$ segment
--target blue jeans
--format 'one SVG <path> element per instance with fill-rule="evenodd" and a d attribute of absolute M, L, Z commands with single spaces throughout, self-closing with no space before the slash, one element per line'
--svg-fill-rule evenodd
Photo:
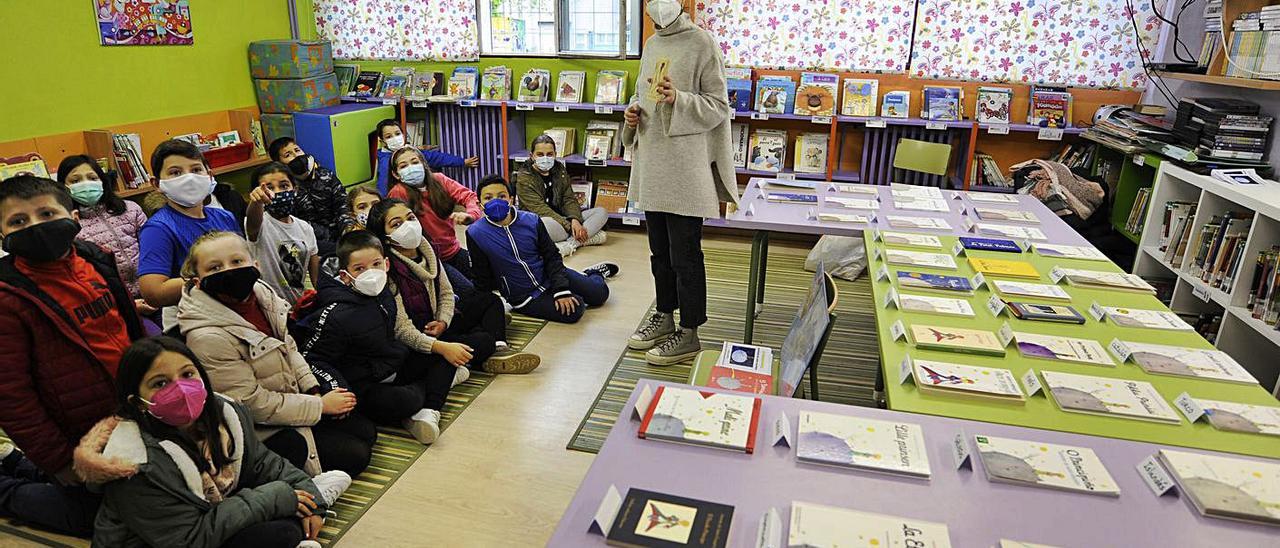
<path fill-rule="evenodd" d="M 570 269 L 565 269 L 569 282 L 569 289 L 580 303 L 571 314 L 565 315 L 555 308 L 555 296 L 550 292 L 546 292 L 515 310 L 531 317 L 562 323 L 576 323 L 583 315 L 587 307 L 597 307 L 603 305 L 609 297 L 609 288 L 604 278 L 597 274 L 586 275 Z"/>
<path fill-rule="evenodd" d="M 441 261 L 455 294 L 459 297 L 468 297 L 476 292 L 474 284 L 470 279 L 471 273 L 471 263 L 469 251 L 462 249 L 448 261 Z"/>

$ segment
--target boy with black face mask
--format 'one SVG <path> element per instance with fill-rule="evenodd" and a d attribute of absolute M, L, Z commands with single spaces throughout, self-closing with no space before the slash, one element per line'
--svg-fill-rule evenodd
<path fill-rule="evenodd" d="M 250 192 L 245 224 L 245 235 L 252 245 L 255 258 L 261 263 L 262 279 L 292 306 L 296 303 L 307 287 L 305 281 L 309 277 L 313 288 L 319 275 L 320 261 L 317 239 L 311 224 L 293 215 L 297 202 L 297 187 L 288 167 L 276 162 L 271 162 L 255 170 L 251 179 L 256 186 Z"/>
<path fill-rule="evenodd" d="M 272 142 L 267 149 L 272 160 L 288 166 L 298 184 L 293 215 L 312 224 L 323 255 L 332 254 L 337 240 L 344 232 L 348 208 L 346 191 L 342 183 L 333 171 L 316 163 L 314 157 L 304 151 L 292 137 L 281 137 Z"/>
<path fill-rule="evenodd" d="M 114 379 L 120 358 L 132 341 L 143 336 L 132 298 L 120 278 L 113 257 L 95 245 L 74 240 L 80 229 L 74 205 L 64 186 L 45 178 L 23 174 L 0 183 L 0 232 L 7 255 L 0 262 L 0 354 L 0 427 L 21 450 L 9 444 L 0 445 L 0 516 L 10 516 L 63 533 L 89 536 L 100 499 L 86 491 L 71 466 L 74 447 L 95 423 L 114 412 Z"/>

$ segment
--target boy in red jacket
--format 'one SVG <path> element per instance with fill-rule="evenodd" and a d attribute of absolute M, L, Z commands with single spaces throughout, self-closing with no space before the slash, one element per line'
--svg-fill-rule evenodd
<path fill-rule="evenodd" d="M 72 468 L 72 454 L 81 437 L 97 422 L 116 410 L 114 379 L 119 359 L 132 340 L 144 336 L 131 297 L 120 278 L 113 257 L 95 245 L 74 240 L 80 229 L 77 213 L 66 188 L 49 179 L 22 175 L 0 182 L 0 233 L 7 256 L 0 260 L 0 395 L 0 428 L 17 445 L 0 445 L 0 514 L 63 533 L 90 536 L 99 498 L 86 490 Z"/>

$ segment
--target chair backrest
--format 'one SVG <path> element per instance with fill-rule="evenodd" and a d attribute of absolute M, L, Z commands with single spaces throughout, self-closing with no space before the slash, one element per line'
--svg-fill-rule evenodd
<path fill-rule="evenodd" d="M 782 385 L 779 393 L 785 395 L 793 395 L 797 390 L 804 375 L 820 357 L 822 350 L 829 335 L 834 317 L 831 313 L 836 303 L 837 294 L 833 280 L 830 275 L 819 269 L 814 278 L 809 295 L 801 306 L 782 345 L 780 356 L 782 362 L 779 379 Z"/>
<path fill-rule="evenodd" d="M 952 148 L 950 144 L 935 143 L 906 138 L 902 138 L 898 141 L 892 164 L 895 168 L 932 174 L 941 176 L 947 173 Z"/>

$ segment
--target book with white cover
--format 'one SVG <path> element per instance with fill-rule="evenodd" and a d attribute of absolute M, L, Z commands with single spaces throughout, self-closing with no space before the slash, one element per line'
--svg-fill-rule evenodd
<path fill-rule="evenodd" d="M 1101 307 L 1108 319 L 1118 326 L 1170 330 L 1195 330 L 1192 326 L 1188 324 L 1175 313 L 1168 311 L 1135 309 L 1119 307 Z"/>
<path fill-rule="evenodd" d="M 891 227 L 901 229 L 916 229 L 945 230 L 949 231 L 953 228 L 947 220 L 938 218 L 924 217 L 900 216 L 888 215 L 886 217 Z"/>
<path fill-rule="evenodd" d="M 1108 257 L 1096 248 L 1087 246 L 1056 245 L 1036 243 L 1032 247 L 1033 251 L 1041 256 L 1099 261 L 1109 261 Z"/>
<path fill-rule="evenodd" d="M 1280 407 L 1255 405 L 1196 398 L 1191 399 L 1204 410 L 1209 422 L 1216 428 L 1220 430 L 1280 436 Z"/>
<path fill-rule="evenodd" d="M 656 392 L 638 432 L 641 438 L 699 445 L 750 453 L 754 450 L 755 428 L 759 419 L 761 400 L 755 397 L 732 394 L 708 392 L 671 386 L 660 386 Z"/>
<path fill-rule="evenodd" d="M 1088 448 L 1012 439 L 981 435 L 974 436 L 988 481 L 1026 485 L 1115 497 L 1120 496 L 1120 489 L 1094 451 Z"/>
<path fill-rule="evenodd" d="M 848 209 L 867 210 L 878 210 L 880 206 L 878 201 L 873 199 L 844 198 L 844 197 L 827 196 L 824 201 L 831 206 Z"/>
<path fill-rule="evenodd" d="M 970 191 L 966 194 L 970 201 L 984 203 L 1011 204 L 1016 204 L 1020 202 L 1017 197 L 1011 194 L 983 192 Z"/>
<path fill-rule="evenodd" d="M 1054 336 L 1020 332 L 1013 332 L 1017 348 L 1022 356 L 1026 357 L 1114 367 L 1114 363 L 1104 347 L 1096 340 Z"/>
<path fill-rule="evenodd" d="M 832 183 L 831 187 L 835 192 L 866 195 L 879 195 L 878 186 L 873 185 L 838 183 Z"/>
<path fill-rule="evenodd" d="M 890 186 L 891 194 L 896 198 L 906 198 L 945 199 L 945 197 L 939 188 L 904 184 L 898 183 L 892 183 Z"/>
<path fill-rule="evenodd" d="M 1072 301 L 1071 297 L 1067 292 L 1057 285 L 992 279 L 988 281 L 999 294 L 1008 297 L 1025 297 L 1059 301 Z"/>
<path fill-rule="evenodd" d="M 1243 367 L 1227 354 L 1218 350 L 1193 348 L 1124 341 L 1122 343 L 1130 352 L 1129 359 L 1148 373 L 1154 374 L 1193 377 L 1257 385 L 1258 381 Z"/>
<path fill-rule="evenodd" d="M 831 222 L 854 223 L 859 223 L 868 224 L 873 221 L 873 217 L 869 215 L 851 214 L 827 213 L 825 212 L 818 215 L 818 220 Z"/>
<path fill-rule="evenodd" d="M 1056 405 L 1064 411 L 1172 423 L 1181 423 L 1179 416 L 1150 383 L 1121 379 L 1081 375 L 1042 370 L 1041 374 Z"/>
<path fill-rule="evenodd" d="M 1155 294 L 1156 290 L 1138 275 L 1126 273 L 1110 272 L 1077 269 L 1059 268 L 1065 280 L 1072 286 L 1101 289 L 1110 289 Z"/>
<path fill-rule="evenodd" d="M 804 462 L 865 469 L 928 479 L 930 471 L 923 429 L 914 423 L 884 421 L 806 411 L 802 411 L 799 418 L 798 435 L 796 449 L 797 459 Z"/>
<path fill-rule="evenodd" d="M 1060 548 L 1056 546 L 1026 542 L 1005 539 L 1001 539 L 997 548 Z"/>
<path fill-rule="evenodd" d="M 884 248 L 883 252 L 887 263 L 893 265 L 916 266 L 929 268 L 955 270 L 957 265 L 952 255 L 940 253 L 919 252 L 900 249 Z"/>
<path fill-rule="evenodd" d="M 1038 228 L 1034 227 L 1019 226 L 990 223 L 977 223 L 974 228 L 975 234 L 990 236 L 999 236 L 1016 239 L 1026 239 L 1043 241 L 1048 239 L 1044 233 Z"/>
<path fill-rule="evenodd" d="M 794 547 L 915 548 L 951 548 L 947 524 L 853 510 L 797 501 L 792 503 L 788 532 L 787 546 Z"/>
<path fill-rule="evenodd" d="M 917 386 L 924 392 L 964 394 L 998 399 L 1002 400 L 1024 402 L 1025 398 L 1013 373 L 1006 369 L 981 367 L 925 360 L 913 360 L 913 373 Z"/>
<path fill-rule="evenodd" d="M 1036 215 L 1030 212 L 1019 210 L 1009 209 L 976 207 L 975 212 L 979 219 L 986 221 L 1004 221 L 1021 222 L 1035 224 L 1039 224 L 1040 220 Z"/>
<path fill-rule="evenodd" d="M 938 237 L 926 234 L 921 234 L 890 231 L 883 231 L 879 233 L 882 240 L 886 245 L 891 245 L 935 249 L 942 249 L 942 245 L 941 241 Z"/>
<path fill-rule="evenodd" d="M 963 300 L 898 292 L 898 298 L 899 308 L 904 311 L 935 314 L 967 317 L 971 318 L 976 316 L 974 310 L 968 301 Z"/>
<path fill-rule="evenodd" d="M 1192 504 L 1202 515 L 1262 523 L 1280 524 L 1280 463 L 1265 461 L 1162 449 L 1158 458 L 1170 473 Z"/>
<path fill-rule="evenodd" d="M 904 197 L 894 196 L 893 202 L 896 209 L 905 210 L 946 213 L 951 211 L 946 200 L 929 198 Z"/>

